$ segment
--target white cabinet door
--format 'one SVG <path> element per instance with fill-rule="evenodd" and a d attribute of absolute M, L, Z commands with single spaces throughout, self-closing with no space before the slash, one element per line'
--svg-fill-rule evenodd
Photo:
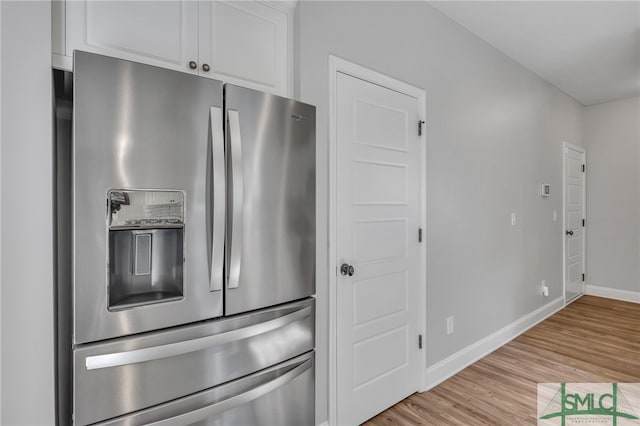
<path fill-rule="evenodd" d="M 204 0 L 200 2 L 199 41 L 199 56 L 201 64 L 210 64 L 210 72 L 203 72 L 201 67 L 200 74 L 232 83 L 285 96 L 288 94 L 289 66 L 289 28 L 290 20 L 289 13 L 263 2 L 247 1 Z"/>
<path fill-rule="evenodd" d="M 198 63 L 198 2 L 189 0 L 155 1 L 83 1 L 66 1 L 66 56 L 73 56 L 73 49 L 78 49 L 135 61 L 186 72 L 197 73 L 198 69 L 193 70 L 188 66 L 191 61 Z"/>
<path fill-rule="evenodd" d="M 292 60 L 292 9 L 275 3 L 252 1 L 196 0 L 144 0 L 124 1 L 102 0 L 65 1 L 66 14 L 57 14 L 54 23 L 55 40 L 53 46 L 54 59 L 64 62 L 61 67 L 71 70 L 70 58 L 77 49 L 191 73 L 285 96 L 290 95 Z M 66 26 L 66 32 L 59 31 L 59 26 Z M 190 63 L 195 63 L 195 68 L 190 68 Z"/>

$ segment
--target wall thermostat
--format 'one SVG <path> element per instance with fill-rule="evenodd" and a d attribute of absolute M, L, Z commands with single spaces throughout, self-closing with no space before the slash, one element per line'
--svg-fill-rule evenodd
<path fill-rule="evenodd" d="M 542 183 L 540 189 L 541 187 L 541 196 L 544 197 L 549 197 L 550 195 L 550 184 L 546 184 Z"/>

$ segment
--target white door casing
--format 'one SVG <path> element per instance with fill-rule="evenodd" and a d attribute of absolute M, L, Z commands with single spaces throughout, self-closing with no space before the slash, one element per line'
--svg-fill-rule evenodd
<path fill-rule="evenodd" d="M 584 293 L 585 253 L 585 233 L 586 217 L 585 212 L 586 154 L 583 148 L 569 144 L 565 142 L 563 148 L 563 235 L 564 281 L 565 303 L 568 303 Z"/>
<path fill-rule="evenodd" d="M 402 83 L 366 70 L 352 66 L 365 74 L 363 78 L 334 68 L 335 100 L 332 127 L 335 131 L 335 197 L 335 225 L 333 263 L 336 278 L 331 307 L 333 358 L 330 362 L 330 423 L 340 425 L 359 424 L 423 387 L 424 356 L 418 345 L 418 337 L 422 332 L 425 296 L 424 279 L 424 244 L 418 241 L 419 228 L 423 227 L 424 198 L 421 184 L 424 180 L 424 136 L 418 135 L 418 123 L 424 115 L 424 92 L 414 88 L 409 94 L 397 89 Z M 340 274 L 341 264 L 353 267 L 353 276 Z M 332 57 L 333 63 L 351 68 L 342 61 Z M 396 83 L 391 89 L 385 83 Z M 375 76 L 382 77 L 382 81 L 376 81 Z"/>

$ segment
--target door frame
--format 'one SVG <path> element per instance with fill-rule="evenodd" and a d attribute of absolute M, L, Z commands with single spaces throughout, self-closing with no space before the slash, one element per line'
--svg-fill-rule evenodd
<path fill-rule="evenodd" d="M 566 156 L 569 148 L 582 153 L 582 161 L 585 166 L 585 170 L 582 175 L 583 193 L 583 203 L 582 216 L 585 220 L 585 226 L 583 230 L 582 249 L 582 273 L 586 274 L 586 185 L 586 150 L 582 147 L 563 141 L 562 158 L 562 242 L 563 276 L 562 280 L 563 284 L 563 298 L 566 305 L 578 299 L 586 293 L 586 279 L 583 285 L 583 293 L 574 298 L 570 301 L 567 301 L 566 293 L 567 279 L 567 270 L 566 247 L 567 241 L 565 233 L 567 228 L 566 207 L 566 172 Z"/>
<path fill-rule="evenodd" d="M 329 410 L 329 425 L 337 425 L 337 306 L 337 264 L 336 251 L 337 235 L 336 227 L 337 219 L 337 127 L 336 123 L 337 105 L 337 74 L 342 73 L 403 94 L 416 98 L 419 104 L 419 115 L 426 121 L 426 92 L 421 89 L 333 55 L 329 55 L 329 144 L 328 148 L 329 166 L 329 181 L 328 196 L 329 200 L 328 223 L 329 232 L 328 239 L 329 323 L 329 352 L 328 356 L 329 372 L 328 386 L 329 390 L 328 406 Z M 419 247 L 419 277 L 418 290 L 419 298 L 416 329 L 419 334 L 423 336 L 423 351 L 418 363 L 420 382 L 418 392 L 426 390 L 426 349 L 428 342 L 426 334 L 426 271 L 427 266 L 426 255 L 427 236 L 426 228 L 426 125 L 419 139 L 420 147 L 420 178 L 419 189 L 420 195 L 418 220 L 419 226 L 423 231 L 423 240 Z"/>

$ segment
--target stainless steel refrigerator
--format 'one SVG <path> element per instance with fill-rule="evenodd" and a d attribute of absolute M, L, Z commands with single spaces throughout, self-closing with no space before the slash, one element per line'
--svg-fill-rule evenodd
<path fill-rule="evenodd" d="M 314 424 L 315 236 L 315 107 L 303 103 L 201 77 L 84 52 L 75 51 L 73 75 L 55 75 L 56 99 L 58 261 L 59 423 L 126 425 L 298 425 Z"/>

